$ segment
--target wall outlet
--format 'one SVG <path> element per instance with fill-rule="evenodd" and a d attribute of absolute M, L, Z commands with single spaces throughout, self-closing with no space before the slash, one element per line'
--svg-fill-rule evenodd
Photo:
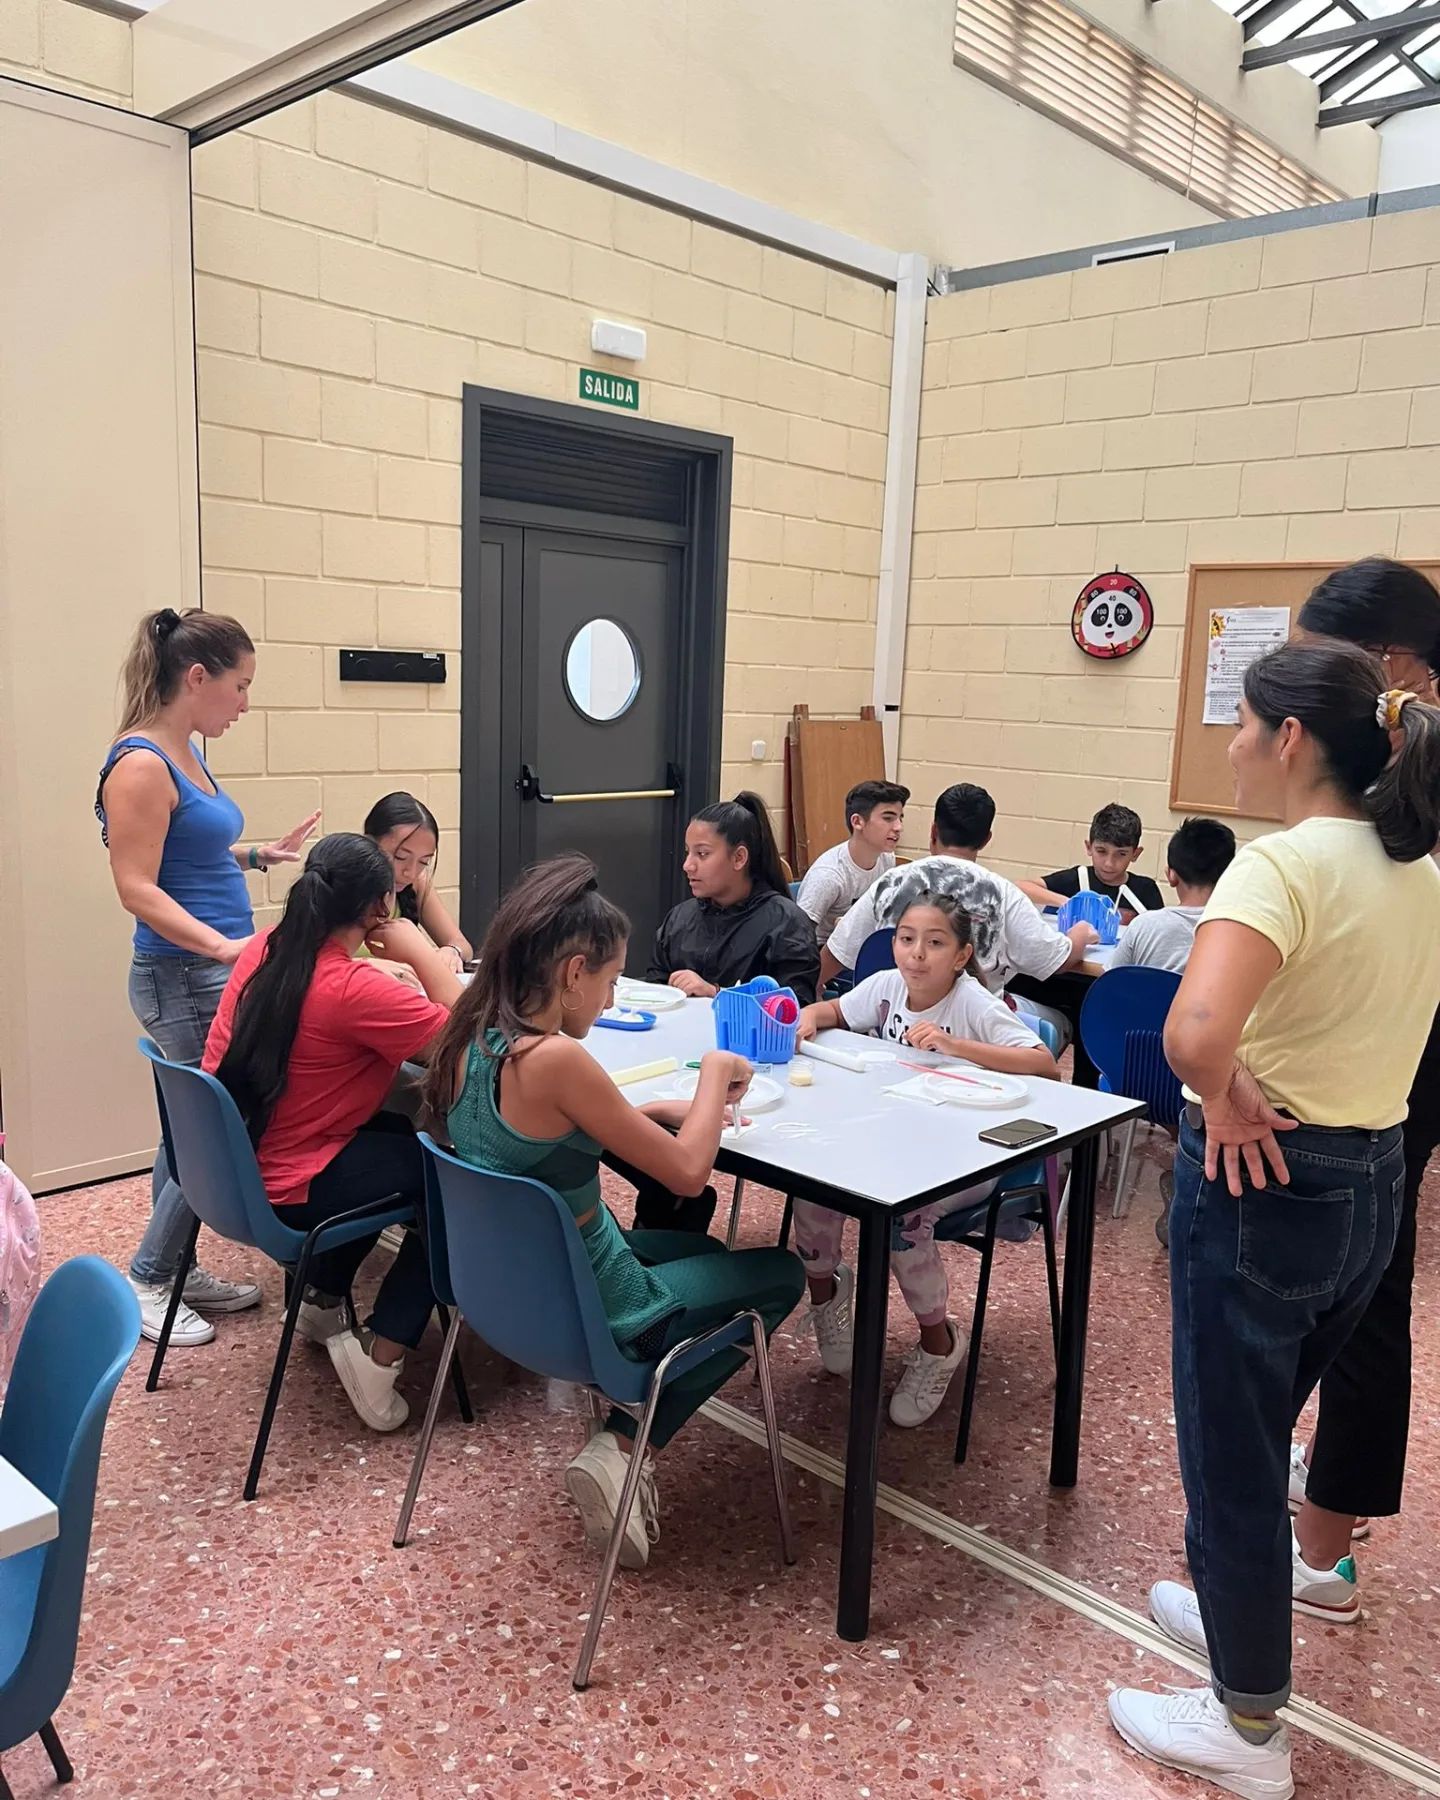
<path fill-rule="evenodd" d="M 757 761 L 764 761 L 767 751 L 766 740 L 757 738 L 751 743 L 751 759 Z"/>

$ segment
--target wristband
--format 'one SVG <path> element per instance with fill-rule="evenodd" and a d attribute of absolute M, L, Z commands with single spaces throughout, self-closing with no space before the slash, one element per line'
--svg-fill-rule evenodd
<path fill-rule="evenodd" d="M 248 853 L 248 867 L 254 871 L 265 871 L 268 866 L 263 859 L 258 847 L 252 845 Z"/>

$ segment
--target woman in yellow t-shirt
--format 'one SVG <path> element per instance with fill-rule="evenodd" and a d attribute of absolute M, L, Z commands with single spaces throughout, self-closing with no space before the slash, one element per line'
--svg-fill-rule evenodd
<path fill-rule="evenodd" d="M 1166 1027 L 1167 1058 L 1195 1096 L 1181 1123 L 1170 1228 L 1174 1399 L 1193 1591 L 1166 1581 L 1151 1590 L 1151 1611 L 1164 1631 L 1210 1657 L 1211 1687 L 1164 1697 L 1132 1689 L 1111 1694 L 1111 1720 L 1134 1748 L 1239 1792 L 1291 1794 L 1289 1739 L 1275 1715 L 1290 1695 L 1292 1595 L 1306 1591 L 1310 1609 L 1340 1620 L 1354 1615 L 1353 1571 L 1315 1572 L 1297 1564 L 1287 1513 L 1290 1436 L 1300 1409 L 1364 1312 L 1393 1252 L 1402 1208 L 1405 1100 L 1440 996 L 1440 872 L 1429 857 L 1440 833 L 1440 710 L 1387 683 L 1379 659 L 1349 645 L 1289 643 L 1249 668 L 1230 757 L 1241 814 L 1282 818 L 1284 829 L 1245 846 L 1214 888 Z"/>

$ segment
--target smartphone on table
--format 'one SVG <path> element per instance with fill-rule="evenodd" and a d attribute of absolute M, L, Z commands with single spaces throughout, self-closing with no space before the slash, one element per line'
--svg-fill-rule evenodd
<path fill-rule="evenodd" d="M 1023 1148 L 1043 1141 L 1056 1135 L 1057 1127 L 1027 1119 L 1019 1119 L 981 1130 L 977 1134 L 980 1141 L 1008 1148 Z"/>

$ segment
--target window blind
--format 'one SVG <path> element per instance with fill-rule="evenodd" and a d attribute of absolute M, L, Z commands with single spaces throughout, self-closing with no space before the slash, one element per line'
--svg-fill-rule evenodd
<path fill-rule="evenodd" d="M 1058 0 L 957 0 L 954 55 L 956 64 L 1122 157 L 1152 176 L 1225 217 L 1245 217 L 1309 206 L 1341 198 L 1340 194 L 1131 48 Z"/>

